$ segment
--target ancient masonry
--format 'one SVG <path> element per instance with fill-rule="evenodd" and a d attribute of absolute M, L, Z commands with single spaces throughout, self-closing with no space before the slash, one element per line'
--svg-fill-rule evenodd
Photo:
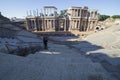
<path fill-rule="evenodd" d="M 44 6 L 43 11 L 42 9 L 40 14 L 39 14 L 37 9 L 37 11 L 33 11 L 33 16 L 31 10 L 30 13 L 31 14 L 27 14 L 26 19 L 27 22 L 26 23 L 27 27 L 26 25 L 27 30 L 32 31 L 78 31 L 82 32 L 89 31 L 93 31 L 97 24 L 98 20 L 98 15 L 97 10 L 92 11 L 90 12 L 88 8 L 87 6 L 86 8 L 86 6 L 82 8 L 83 7 L 71 7 L 67 9 L 66 13 L 65 13 L 63 18 L 60 18 L 57 14 L 57 8 L 53 6 Z"/>

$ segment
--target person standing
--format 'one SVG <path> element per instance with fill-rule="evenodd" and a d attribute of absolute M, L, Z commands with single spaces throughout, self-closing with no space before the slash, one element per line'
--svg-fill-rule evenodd
<path fill-rule="evenodd" d="M 43 39 L 44 49 L 48 49 L 48 44 L 47 46 L 48 42 L 48 36 L 43 36 Z"/>

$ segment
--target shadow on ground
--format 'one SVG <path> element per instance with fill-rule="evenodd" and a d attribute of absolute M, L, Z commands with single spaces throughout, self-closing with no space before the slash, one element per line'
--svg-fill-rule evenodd
<path fill-rule="evenodd" d="M 117 78 L 119 80 L 120 80 L 120 75 L 119 77 L 120 73 L 120 59 L 117 55 L 119 54 L 113 54 L 113 57 L 109 55 L 111 54 L 108 52 L 103 52 L 105 51 L 101 52 L 96 50 L 100 50 L 103 49 L 103 50 L 105 49 L 101 46 L 96 45 L 91 43 L 87 41 L 66 41 L 60 42 L 62 41 L 58 42 L 60 41 L 52 41 L 55 43 L 61 45 L 65 45 L 69 47 L 70 49 L 74 49 L 80 53 L 81 54 L 89 58 L 94 62 L 96 63 L 96 62 L 101 64 L 107 71 L 108 72 L 113 76 Z M 96 51 L 98 52 L 93 52 Z"/>

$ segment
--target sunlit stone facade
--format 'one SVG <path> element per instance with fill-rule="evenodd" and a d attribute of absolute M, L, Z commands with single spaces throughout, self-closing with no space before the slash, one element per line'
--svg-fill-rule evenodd
<path fill-rule="evenodd" d="M 97 25 L 98 19 L 98 14 L 96 10 L 90 12 L 88 8 L 87 6 L 86 8 L 86 6 L 82 8 L 83 7 L 71 7 L 67 9 L 66 13 L 65 13 L 63 18 L 60 18 L 57 14 L 57 8 L 53 6 L 46 6 L 42 9 L 44 10 L 41 10 L 41 13 L 38 13 L 38 11 L 33 11 L 33 16 L 31 12 L 30 12 L 29 16 L 27 13 L 26 19 L 27 27 L 26 25 L 27 30 L 32 31 L 78 31 L 82 32 L 85 31 L 83 32 L 88 31 L 93 31 L 96 25 Z"/>

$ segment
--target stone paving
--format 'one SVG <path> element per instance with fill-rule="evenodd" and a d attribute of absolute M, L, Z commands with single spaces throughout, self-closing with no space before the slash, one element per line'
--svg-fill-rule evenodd
<path fill-rule="evenodd" d="M 75 50 L 76 49 L 70 48 L 64 45 L 60 45 L 51 43 L 49 43 L 49 50 L 45 50 L 34 53 L 36 54 L 31 54 L 25 57 L 15 56 L 17 55 L 12 55 L 8 54 L 0 53 L 0 80 L 116 80 L 114 77 L 110 76 L 110 74 L 98 63 L 94 63 L 91 59 L 87 58 L 83 55 Z"/>

